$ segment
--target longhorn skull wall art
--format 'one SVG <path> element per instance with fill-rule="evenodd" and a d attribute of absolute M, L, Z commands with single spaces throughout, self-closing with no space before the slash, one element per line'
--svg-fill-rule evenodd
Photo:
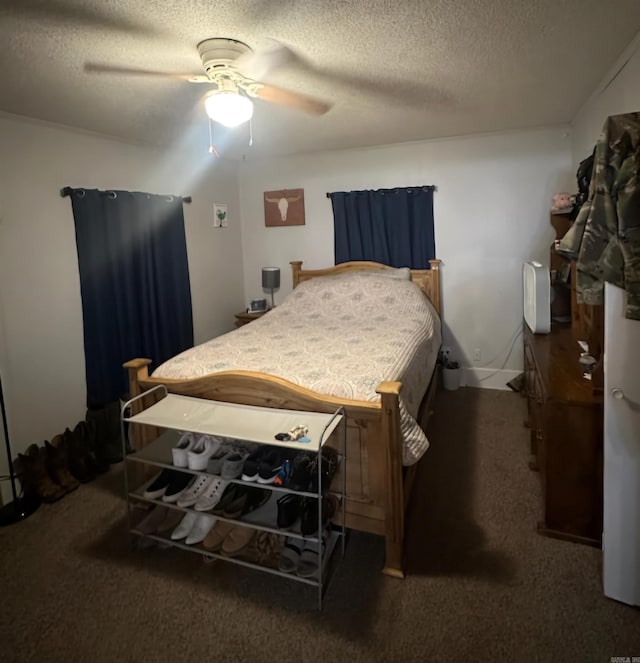
<path fill-rule="evenodd" d="M 268 227 L 283 226 L 305 225 L 304 198 L 304 189 L 294 189 L 292 190 L 283 190 L 264 192 L 265 225 Z"/>

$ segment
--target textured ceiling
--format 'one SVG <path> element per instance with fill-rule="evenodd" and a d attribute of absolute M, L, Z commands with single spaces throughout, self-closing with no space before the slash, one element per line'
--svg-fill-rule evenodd
<path fill-rule="evenodd" d="M 447 136 L 564 123 L 569 121 L 640 28 L 639 0 L 315 0 L 171 0 L 0 0 L 0 110 L 131 140 L 160 144 L 195 140 L 208 146 L 208 125 L 201 101 L 204 87 L 177 80 L 85 73 L 85 62 L 179 72 L 203 73 L 196 46 L 201 40 L 216 36 L 233 37 L 257 48 L 267 46 L 269 37 L 283 41 L 314 63 L 314 70 L 297 68 L 276 72 L 270 82 L 332 101 L 335 107 L 323 117 L 310 117 L 290 109 L 256 101 L 253 125 L 254 145 L 249 150 L 247 126 L 230 131 L 216 128 L 214 137 L 220 151 L 231 156 L 265 156 L 400 142 Z"/>

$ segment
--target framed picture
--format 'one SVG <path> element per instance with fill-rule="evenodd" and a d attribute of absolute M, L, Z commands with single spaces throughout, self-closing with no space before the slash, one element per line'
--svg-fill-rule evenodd
<path fill-rule="evenodd" d="M 264 193 L 265 227 L 305 225 L 304 198 L 304 189 L 287 190 L 269 191 Z"/>
<path fill-rule="evenodd" d="M 228 227 L 228 217 L 227 204 L 214 203 L 214 227 Z"/>

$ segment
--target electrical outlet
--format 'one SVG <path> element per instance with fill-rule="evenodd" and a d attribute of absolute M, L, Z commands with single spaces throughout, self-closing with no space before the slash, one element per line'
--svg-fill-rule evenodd
<path fill-rule="evenodd" d="M 442 360 L 445 361 L 450 357 L 450 348 L 445 346 L 443 346 L 440 351 L 441 353 Z"/>
<path fill-rule="evenodd" d="M 481 361 L 481 352 L 480 348 L 475 348 L 474 351 L 474 361 L 478 362 Z"/>

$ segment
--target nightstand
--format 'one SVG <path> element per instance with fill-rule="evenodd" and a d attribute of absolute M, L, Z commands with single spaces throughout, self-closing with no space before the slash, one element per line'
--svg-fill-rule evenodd
<path fill-rule="evenodd" d="M 259 318 L 268 311 L 254 312 L 250 313 L 246 311 L 243 311 L 235 314 L 235 323 L 236 329 L 255 320 Z"/>

